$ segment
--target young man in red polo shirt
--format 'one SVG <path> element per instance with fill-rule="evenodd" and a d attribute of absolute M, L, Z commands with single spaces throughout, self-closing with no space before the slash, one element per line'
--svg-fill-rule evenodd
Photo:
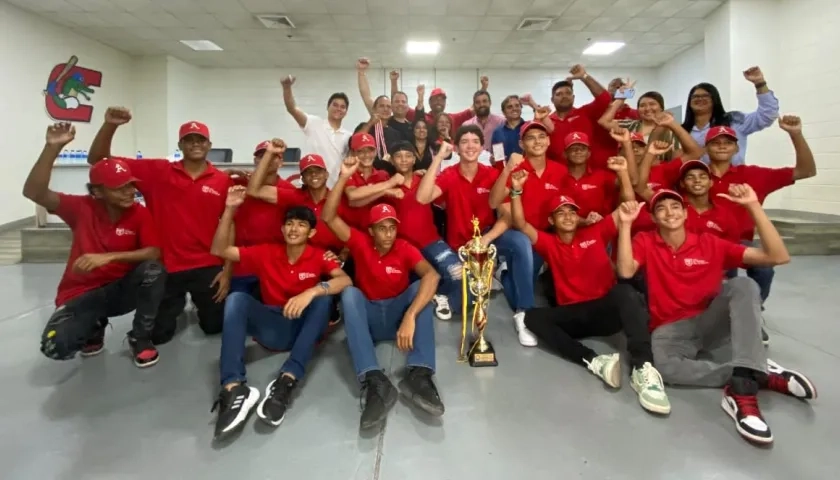
<path fill-rule="evenodd" d="M 530 309 L 525 316 L 526 326 L 544 343 L 563 357 L 587 368 L 611 387 L 618 388 L 621 384 L 621 367 L 618 353 L 598 355 L 595 351 L 580 343 L 579 339 L 595 336 L 608 336 L 624 331 L 627 337 L 632 368 L 631 383 L 643 408 L 655 413 L 666 414 L 670 412 L 670 405 L 660 375 L 653 366 L 647 311 L 642 299 L 631 285 L 617 282 L 607 248 L 617 234 L 617 210 L 591 227 L 579 228 L 578 207 L 572 198 L 555 193 L 552 199 L 545 201 L 552 233 L 538 229 L 527 221 L 524 196 L 527 189 L 540 186 L 527 182 L 532 173 L 520 169 L 512 175 L 510 195 L 513 225 L 527 236 L 534 248 L 545 260 L 554 279 L 556 307 Z M 624 172 L 622 176 L 626 181 L 626 159 L 611 159 L 611 167 Z M 625 195 L 632 197 L 632 190 L 628 184 Z"/>
<path fill-rule="evenodd" d="M 456 131 L 455 140 L 460 158 L 458 164 L 444 170 L 436 177 L 444 157 L 443 153 L 448 154 L 449 146 L 442 146 L 418 187 L 416 197 L 421 204 L 429 204 L 440 198 L 446 203 L 447 226 L 447 243 L 456 252 L 472 238 L 472 217 L 477 218 L 483 235 L 480 242 L 485 245 L 495 244 L 500 256 L 504 257 L 508 267 L 502 274 L 501 279 L 510 307 L 514 311 L 513 322 L 521 344 L 525 346 L 536 346 L 536 338 L 524 326 L 524 311 L 535 307 L 534 286 L 535 270 L 532 249 L 526 237 L 519 232 L 509 229 L 509 215 L 504 213 L 498 218 L 489 201 L 490 193 L 499 176 L 500 171 L 493 167 L 480 164 L 478 158 L 483 148 L 484 141 L 482 129 L 475 125 L 464 125 Z M 470 300 L 464 299 L 468 306 Z"/>
<path fill-rule="evenodd" d="M 369 210 L 366 205 L 370 203 L 372 198 L 387 197 L 401 197 L 402 191 L 396 187 L 402 183 L 403 177 L 400 173 L 390 176 L 387 171 L 375 169 L 373 165 L 376 158 L 376 144 L 372 135 L 360 132 L 353 135 L 350 142 L 350 155 L 358 160 L 358 168 L 351 178 L 349 178 L 345 189 L 345 196 L 350 209 L 344 218 L 352 227 L 362 229 L 366 228 Z"/>
<path fill-rule="evenodd" d="M 782 239 L 763 210 L 756 194 L 749 185 L 732 184 L 728 194 L 719 194 L 747 211 L 756 226 L 762 242 L 762 248 L 747 247 L 707 233 L 697 234 L 685 229 L 687 212 L 682 197 L 674 190 L 661 190 L 652 197 L 649 206 L 659 230 L 655 232 L 640 232 L 631 239 L 631 225 L 640 212 L 641 205 L 631 208 L 625 204 L 619 210 L 619 225 L 617 271 L 620 277 L 631 278 L 640 267 L 646 272 L 654 362 L 666 383 L 702 387 L 724 387 L 722 406 L 735 422 L 737 431 L 748 440 L 759 443 L 771 443 L 773 437 L 758 407 L 757 394 L 761 387 L 803 399 L 815 398 L 817 393 L 812 383 L 803 375 L 783 368 L 768 359 L 760 338 L 761 322 L 761 301 L 757 284 L 744 276 L 721 283 L 721 271 L 748 265 L 778 265 L 788 263 L 790 258 Z M 729 345 L 731 358 L 699 358 L 698 353 Z"/>
<path fill-rule="evenodd" d="M 41 350 L 47 357 L 58 360 L 72 359 L 80 350 L 83 356 L 95 355 L 103 351 L 105 329 L 109 317 L 121 316 L 135 310 L 133 325 L 128 337 L 136 367 L 147 367 L 156 364 L 160 356 L 152 343 L 154 321 L 163 294 L 165 278 L 162 264 L 158 260 L 160 255 L 158 234 L 150 213 L 134 201 L 136 179 L 126 164 L 117 160 L 102 161 L 90 169 L 89 195 L 69 195 L 52 191 L 49 187 L 53 165 L 62 149 L 75 138 L 75 128 L 68 123 L 60 123 L 47 128 L 45 146 L 30 173 L 23 188 L 23 195 L 65 221 L 72 231 L 73 239 L 69 258 L 59 285 L 55 301 L 56 309 L 47 323 L 41 338 Z"/>
<path fill-rule="evenodd" d="M 105 122 L 97 134 L 91 146 L 88 161 L 93 165 L 107 158 L 118 159 L 126 163 L 139 180 L 137 187 L 144 198 L 161 236 L 163 262 L 167 273 L 165 294 L 160 304 L 152 338 L 156 345 L 170 341 L 175 334 L 177 319 L 184 309 L 188 292 L 197 310 L 200 328 L 207 334 L 216 334 L 222 331 L 224 300 L 228 291 L 232 270 L 224 267 L 219 258 L 210 254 L 210 244 L 224 208 L 226 192 L 232 181 L 229 175 L 213 166 L 206 158 L 211 146 L 208 126 L 196 121 L 184 123 L 179 130 L 179 149 L 184 153 L 184 160 L 175 163 L 165 159 L 133 159 L 110 156 L 111 141 L 118 127 L 131 121 L 131 113 L 124 108 L 112 107 L 105 112 Z"/>
<path fill-rule="evenodd" d="M 221 390 L 218 402 L 219 410 L 215 431 L 216 438 L 237 430 L 244 422 L 260 396 L 258 389 L 246 385 L 245 366 L 246 339 L 250 334 L 261 344 L 276 350 L 292 350 L 276 379 L 269 382 L 256 414 L 272 427 L 282 423 L 296 387 L 303 377 L 318 341 L 327 329 L 332 297 L 353 283 L 341 269 L 337 260 L 325 258 L 324 251 L 307 244 L 315 232 L 316 218 L 313 210 L 304 206 L 293 206 L 285 211 L 281 226 L 285 244 L 271 243 L 241 247 L 231 246 L 230 232 L 236 211 L 245 201 L 246 187 L 233 186 L 227 196 L 226 207 L 213 240 L 212 253 L 228 261 L 236 262 L 246 271 L 256 276 L 260 282 L 262 302 L 243 292 L 230 293 L 226 303 L 220 362 Z M 322 282 L 322 277 L 328 277 L 330 281 Z"/>
<path fill-rule="evenodd" d="M 358 161 L 350 157 L 342 164 L 338 182 L 329 196 L 321 218 L 339 238 L 345 241 L 358 266 L 356 273 L 355 286 L 345 289 L 340 296 L 348 344 L 356 375 L 363 386 L 365 405 L 360 421 L 360 427 L 365 430 L 379 425 L 396 402 L 398 393 L 377 361 L 375 342 L 394 340 L 401 351 L 408 352 L 406 377 L 399 383 L 400 393 L 420 409 L 434 416 L 443 416 L 444 407 L 432 378 L 435 372 L 435 344 L 431 300 L 437 289 L 440 277 L 416 247 L 398 237 L 399 220 L 393 206 L 382 203 L 370 207 L 367 233 L 351 227 L 336 214 L 345 185 L 356 172 Z M 409 283 L 412 272 L 419 277 L 418 281 Z"/>
<path fill-rule="evenodd" d="M 731 184 L 749 184 L 757 195 L 759 201 L 762 205 L 768 195 L 801 180 L 815 176 L 817 171 L 814 157 L 802 132 L 802 124 L 799 117 L 786 115 L 779 118 L 780 128 L 788 133 L 794 146 L 796 158 L 794 167 L 773 168 L 754 165 L 743 165 L 733 166 L 730 161 L 739 151 L 736 132 L 728 127 L 717 127 L 709 129 L 706 135 L 706 149 L 708 153 L 713 183 L 711 190 L 712 195 L 726 192 Z M 746 270 L 747 276 L 757 282 L 761 293 L 762 307 L 769 295 L 774 275 L 773 267 L 754 266 Z M 750 217 L 741 210 L 735 209 L 737 223 L 741 226 L 740 237 L 743 244 L 754 245 L 755 227 Z M 765 344 L 769 344 L 769 337 L 763 328 L 762 337 Z M 737 269 L 729 272 L 730 277 L 737 275 Z"/>

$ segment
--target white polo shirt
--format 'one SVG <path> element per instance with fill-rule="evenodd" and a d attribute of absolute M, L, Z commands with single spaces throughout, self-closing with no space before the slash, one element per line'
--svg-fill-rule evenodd
<path fill-rule="evenodd" d="M 331 188 L 337 181 L 342 163 L 348 152 L 348 144 L 353 132 L 343 128 L 335 129 L 330 125 L 328 121 L 317 116 L 307 114 L 306 124 L 302 129 L 307 139 L 308 151 L 302 153 L 316 153 L 324 159 L 329 176 L 327 186 Z"/>

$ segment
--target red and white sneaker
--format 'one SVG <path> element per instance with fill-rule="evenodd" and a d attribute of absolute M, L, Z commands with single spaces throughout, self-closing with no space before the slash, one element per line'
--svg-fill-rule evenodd
<path fill-rule="evenodd" d="M 134 364 L 139 368 L 146 368 L 155 365 L 159 360 L 159 353 L 151 340 L 139 340 L 135 338 L 129 333 L 127 337 L 132 352 Z"/>
<path fill-rule="evenodd" d="M 770 390 L 798 398 L 808 400 L 816 399 L 818 395 L 816 387 L 813 384 L 806 376 L 796 371 L 790 370 L 783 367 L 772 360 L 767 359 L 768 373 L 767 384 L 762 386 Z"/>
<path fill-rule="evenodd" d="M 773 436 L 759 409 L 757 396 L 753 395 L 737 395 L 733 393 L 730 385 L 724 386 L 724 393 L 721 405 L 725 412 L 734 420 L 737 431 L 743 437 L 749 441 L 760 444 L 769 444 L 773 442 Z"/>
<path fill-rule="evenodd" d="M 104 339 L 106 328 L 108 324 L 108 319 L 100 320 L 99 325 L 88 340 L 86 342 L 81 349 L 80 353 L 82 357 L 91 357 L 100 354 L 104 349 Z"/>

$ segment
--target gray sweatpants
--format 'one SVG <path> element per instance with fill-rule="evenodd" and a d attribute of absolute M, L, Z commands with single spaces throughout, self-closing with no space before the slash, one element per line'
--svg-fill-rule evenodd
<path fill-rule="evenodd" d="M 767 356 L 761 340 L 761 302 L 758 284 L 748 277 L 737 277 L 729 280 L 724 284 L 721 292 L 702 314 L 659 327 L 652 334 L 651 340 L 655 366 L 667 384 L 707 387 L 722 387 L 730 380 L 733 367 L 743 367 L 766 373 L 767 369 Z M 723 355 L 712 355 L 715 350 L 727 350 L 726 346 L 731 346 L 731 352 Z M 697 356 L 710 358 L 703 360 Z"/>

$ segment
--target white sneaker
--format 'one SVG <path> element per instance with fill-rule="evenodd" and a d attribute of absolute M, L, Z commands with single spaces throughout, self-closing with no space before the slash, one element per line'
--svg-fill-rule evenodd
<path fill-rule="evenodd" d="M 527 329 L 524 322 L 525 316 L 525 312 L 516 312 L 513 317 L 515 326 L 518 333 L 518 338 L 521 345 L 528 347 L 532 347 L 537 346 L 537 339 L 535 335 Z"/>
<path fill-rule="evenodd" d="M 621 384 L 621 378 L 620 357 L 618 353 L 607 355 L 598 355 L 590 361 L 583 360 L 588 369 L 603 380 L 608 385 L 614 388 L 619 388 Z"/>
<path fill-rule="evenodd" d="M 450 320 L 452 317 L 452 313 L 448 298 L 447 296 L 443 295 L 435 295 L 433 300 L 436 306 L 435 309 L 435 315 L 441 320 Z"/>
<path fill-rule="evenodd" d="M 500 291 L 504 288 L 501 282 L 501 278 L 503 271 L 507 270 L 507 266 L 506 262 L 502 262 L 497 268 L 494 274 L 493 279 L 491 285 L 491 291 Z"/>

